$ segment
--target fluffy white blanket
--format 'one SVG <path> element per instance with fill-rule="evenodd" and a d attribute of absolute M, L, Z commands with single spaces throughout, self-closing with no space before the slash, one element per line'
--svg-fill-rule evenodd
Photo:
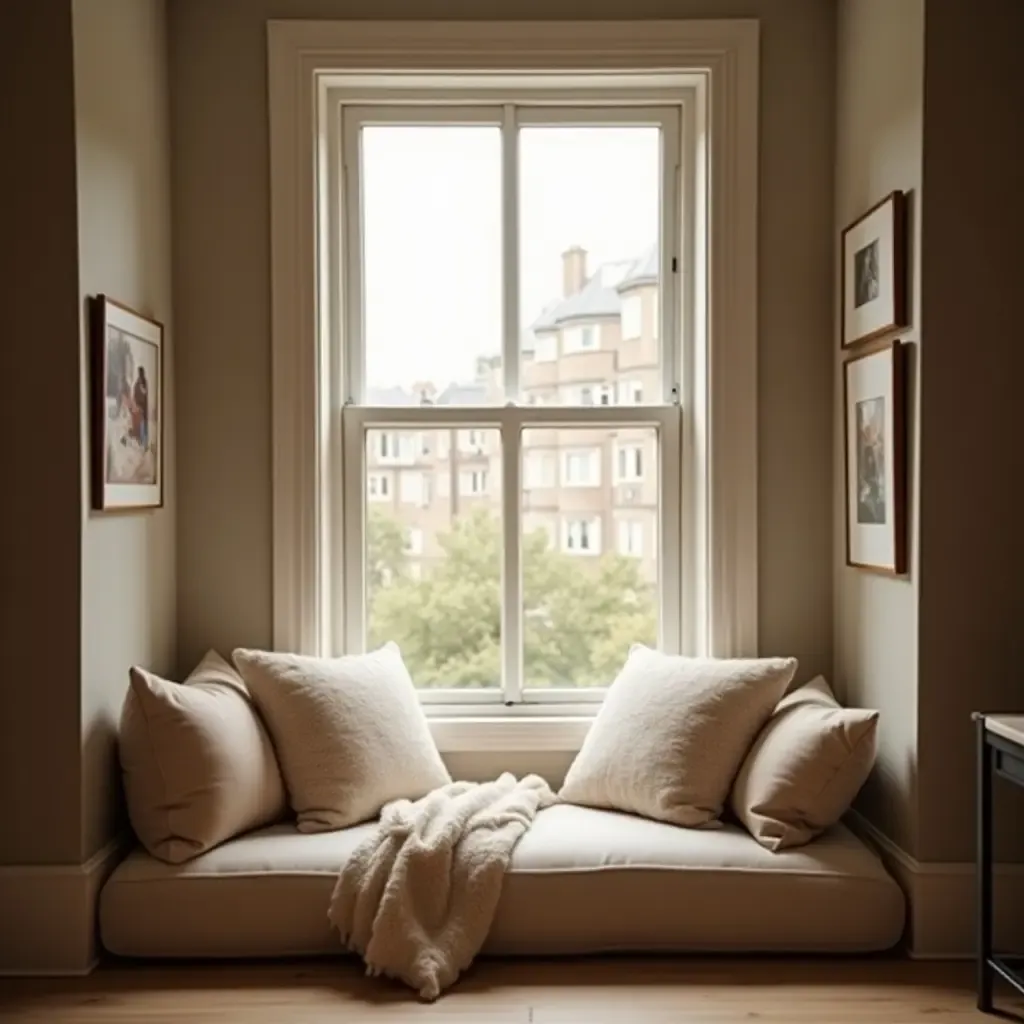
<path fill-rule="evenodd" d="M 557 800 L 546 782 L 534 774 L 518 780 L 507 772 L 494 781 L 481 784 L 458 782 L 441 787 L 416 802 L 401 799 L 384 807 L 377 831 L 359 846 L 340 872 L 328 914 L 346 947 L 362 956 L 371 975 L 386 974 L 417 989 L 422 999 L 433 1000 L 469 966 L 486 939 L 501 893 L 504 875 L 515 845 L 530 826 L 537 812 Z"/>

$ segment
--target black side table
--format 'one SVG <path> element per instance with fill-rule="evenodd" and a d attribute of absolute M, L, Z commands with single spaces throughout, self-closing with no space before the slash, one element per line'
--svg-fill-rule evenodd
<path fill-rule="evenodd" d="M 996 976 L 1002 977 L 1024 995 L 1024 977 L 1005 957 L 994 952 L 992 801 L 992 780 L 997 775 L 1024 788 L 1024 715 L 988 715 L 975 713 L 978 763 L 977 852 L 977 1006 L 983 1012 L 993 1012 L 993 984 Z"/>

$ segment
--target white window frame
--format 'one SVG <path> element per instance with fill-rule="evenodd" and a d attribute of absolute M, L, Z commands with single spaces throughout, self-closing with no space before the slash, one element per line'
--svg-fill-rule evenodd
<path fill-rule="evenodd" d="M 639 558 L 643 557 L 644 551 L 644 524 L 641 520 L 621 518 L 616 521 L 617 541 L 617 550 L 620 555 Z M 634 545 L 633 541 L 639 536 L 639 543 Z"/>
<path fill-rule="evenodd" d="M 601 448 L 587 448 L 575 447 L 562 449 L 561 454 L 561 475 L 560 486 L 567 488 L 588 488 L 599 487 L 601 483 Z M 570 473 L 570 467 L 575 459 L 585 459 L 586 471 L 582 478 L 573 479 Z"/>
<path fill-rule="evenodd" d="M 393 502 L 392 483 L 394 474 L 390 472 L 369 471 L 367 478 L 367 497 L 369 501 L 381 503 L 386 502 Z"/>
<path fill-rule="evenodd" d="M 445 91 L 436 67 L 480 75 L 480 87 L 501 101 L 509 92 L 494 85 L 498 71 L 541 102 L 554 79 L 571 82 L 585 101 L 588 85 L 599 84 L 603 103 L 612 99 L 604 82 L 595 83 L 577 68 L 615 68 L 622 96 L 649 102 L 684 96 L 683 145 L 694 160 L 681 163 L 677 183 L 682 208 L 691 215 L 696 243 L 683 245 L 673 256 L 662 246 L 662 282 L 678 269 L 680 305 L 659 326 L 659 338 L 684 338 L 678 366 L 663 376 L 673 402 L 629 409 L 544 410 L 550 422 L 578 425 L 581 413 L 625 424 L 642 409 L 656 417 L 682 417 L 679 451 L 670 452 L 686 504 L 679 535 L 660 538 L 664 562 L 686 581 L 686 600 L 673 609 L 686 649 L 725 657 L 757 654 L 757 214 L 759 29 L 756 20 L 697 21 L 616 23 L 271 21 L 269 27 L 273 460 L 273 644 L 277 649 L 322 654 L 335 627 L 349 612 L 339 600 L 337 570 L 350 554 L 335 543 L 347 480 L 328 470 L 342 461 L 341 418 L 328 396 L 345 393 L 349 379 L 338 356 L 342 291 L 323 253 L 336 250 L 343 225 L 328 213 L 338 185 L 328 172 L 328 156 L 337 139 L 332 112 L 339 97 L 386 93 L 393 101 L 422 99 L 417 72 Z M 594 711 L 583 708 L 577 719 L 544 711 L 539 718 L 476 717 L 470 722 L 447 712 L 431 725 L 442 750 L 576 750 Z M 536 421 L 513 404 L 486 410 L 490 419 L 447 411 L 449 425 L 497 426 L 507 437 Z M 518 494 L 520 458 L 505 450 L 502 493 Z M 357 406 L 346 411 L 348 431 L 386 426 Z M 404 408 L 390 411 L 399 425 L 422 426 Z M 518 552 L 505 550 L 505 567 L 515 567 Z M 506 307 L 506 339 L 517 312 Z M 519 381 L 505 380 L 515 394 Z"/>
<path fill-rule="evenodd" d="M 628 379 L 626 380 L 619 380 L 616 385 L 616 393 L 617 403 L 625 405 L 632 404 L 641 404 L 643 396 L 643 382 L 635 379 Z M 639 392 L 640 398 L 636 398 Z"/>
<path fill-rule="evenodd" d="M 632 483 L 641 482 L 644 478 L 646 454 L 643 442 L 642 441 L 616 443 L 614 450 L 614 463 L 613 470 L 615 483 Z M 640 456 L 638 461 L 636 457 L 628 459 L 624 468 L 622 464 L 623 456 L 627 453 Z"/>
<path fill-rule="evenodd" d="M 562 521 L 562 549 L 564 553 L 582 557 L 598 556 L 602 553 L 601 517 L 577 518 L 564 517 Z M 585 533 L 587 542 L 586 547 L 581 546 Z M 578 540 L 573 539 L 578 536 Z"/>
<path fill-rule="evenodd" d="M 459 496 L 464 497 L 482 497 L 488 493 L 488 472 L 486 468 L 459 469 Z"/>
<path fill-rule="evenodd" d="M 403 549 L 406 554 L 412 556 L 417 557 L 423 555 L 423 529 L 419 527 L 411 526 L 406 528 Z"/>

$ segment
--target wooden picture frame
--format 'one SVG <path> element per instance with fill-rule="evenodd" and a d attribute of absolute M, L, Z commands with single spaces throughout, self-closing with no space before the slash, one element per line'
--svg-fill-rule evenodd
<path fill-rule="evenodd" d="M 842 231 L 841 325 L 841 347 L 846 348 L 880 337 L 907 324 L 906 264 L 907 202 L 904 192 L 894 191 Z"/>
<path fill-rule="evenodd" d="M 846 565 L 891 575 L 903 575 L 907 570 L 906 449 L 905 371 L 907 347 L 896 341 L 851 359 L 844 364 L 843 408 L 844 413 Z"/>
<path fill-rule="evenodd" d="M 163 324 L 101 294 L 90 299 L 89 317 L 92 360 L 92 506 L 99 511 L 155 509 L 163 506 L 164 432 Z"/>

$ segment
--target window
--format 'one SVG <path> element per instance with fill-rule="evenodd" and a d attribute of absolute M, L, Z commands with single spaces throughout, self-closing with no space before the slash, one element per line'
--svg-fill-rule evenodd
<path fill-rule="evenodd" d="M 524 487 L 531 490 L 535 489 L 550 488 L 556 486 L 556 466 L 554 453 L 546 451 L 527 451 L 525 456 L 524 477 Z"/>
<path fill-rule="evenodd" d="M 374 453 L 378 462 L 385 464 L 404 464 L 414 462 L 420 443 L 416 434 L 389 432 L 377 432 Z"/>
<path fill-rule="evenodd" d="M 643 523 L 635 520 L 618 520 L 618 551 L 621 555 L 633 557 L 641 557 L 644 553 L 643 549 L 644 531 Z"/>
<path fill-rule="evenodd" d="M 643 387 L 642 382 L 634 380 L 624 380 L 617 383 L 617 397 L 618 403 L 623 405 L 630 404 L 642 404 L 643 400 Z"/>
<path fill-rule="evenodd" d="M 634 482 L 643 480 L 643 448 L 638 445 L 619 445 L 616 450 L 616 482 Z"/>
<path fill-rule="evenodd" d="M 381 501 L 391 500 L 391 478 L 390 474 L 382 473 L 369 473 L 367 479 L 367 493 L 370 500 Z"/>
<path fill-rule="evenodd" d="M 599 346 L 599 329 L 597 325 L 585 325 L 566 329 L 564 333 L 564 352 L 567 355 L 580 352 L 596 351 Z"/>
<path fill-rule="evenodd" d="M 420 526 L 430 556 L 418 585 L 443 598 L 441 540 L 465 539 L 480 571 L 460 649 L 445 661 L 409 591 L 390 593 L 388 603 L 407 612 L 391 623 L 426 703 L 493 701 L 491 714 L 529 712 L 523 705 L 582 701 L 608 683 L 629 639 L 604 610 L 584 643 L 555 645 L 548 630 L 566 628 L 565 595 L 595 595 L 608 558 L 566 558 L 561 541 L 563 520 L 613 522 L 615 509 L 587 505 L 597 494 L 566 492 L 565 505 L 531 509 L 557 524 L 551 572 L 536 573 L 522 496 L 527 438 L 552 449 L 597 447 L 612 454 L 614 434 L 649 429 L 642 501 L 660 550 L 644 600 L 653 604 L 653 640 L 670 652 L 756 654 L 756 373 L 757 27 L 748 23 L 669 23 L 617 35 L 601 25 L 549 26 L 551 71 L 537 72 L 521 43 L 484 24 L 469 26 L 443 75 L 424 71 L 432 37 L 418 26 L 293 24 L 269 27 L 272 222 L 288 242 L 271 252 L 274 374 L 274 639 L 283 648 L 319 654 L 357 652 L 382 638 L 367 538 L 394 552 L 394 532 L 375 515 L 389 507 L 358 507 L 379 464 L 371 433 L 491 431 L 484 456 L 449 456 L 452 476 L 487 465 L 487 495 L 467 502 L 455 490 Z M 645 284 L 642 326 L 655 358 L 643 368 L 645 404 L 557 407 L 569 374 L 538 364 L 523 351 L 523 334 L 557 330 L 564 302 L 621 315 L 620 297 L 603 287 L 641 269 L 657 278 Z M 645 73 L 653 52 L 672 53 L 672 70 Z M 523 400 L 537 384 L 556 401 L 540 409 Z M 591 253 L 564 260 L 550 240 Z M 726 275 L 708 272 L 709 237 Z M 568 562 L 589 575 L 561 584 Z M 430 383 L 431 405 L 416 402 L 420 382 Z M 602 79 L 602 64 L 635 70 Z M 419 650 L 405 619 L 427 636 Z M 647 573 L 650 553 L 635 568 Z"/>
<path fill-rule="evenodd" d="M 563 521 L 563 550 L 567 553 L 579 555 L 599 555 L 601 550 L 601 523 L 599 519 L 567 519 Z"/>
<path fill-rule="evenodd" d="M 631 340 L 640 337 L 642 333 L 642 297 L 636 294 L 623 296 L 621 310 L 621 331 L 623 340 Z"/>
<path fill-rule="evenodd" d="M 481 496 L 487 493 L 488 474 L 486 470 L 461 471 L 459 478 L 459 488 L 461 496 Z"/>
<path fill-rule="evenodd" d="M 555 361 L 558 357 L 558 338 L 557 334 L 543 334 L 536 337 L 533 360 L 538 363 L 549 362 Z"/>
<path fill-rule="evenodd" d="M 607 406 L 614 404 L 615 391 L 614 386 L 605 384 L 600 386 L 597 390 L 597 405 Z"/>
<path fill-rule="evenodd" d="M 401 474 L 399 488 L 401 502 L 409 504 L 422 505 L 427 504 L 427 494 L 426 479 L 423 473 L 419 471 L 406 471 Z"/>
<path fill-rule="evenodd" d="M 596 450 L 563 451 L 563 463 L 562 480 L 564 485 L 575 487 L 595 487 L 600 485 L 600 451 Z"/>
<path fill-rule="evenodd" d="M 405 553 L 411 555 L 418 556 L 423 554 L 423 530 L 418 527 L 410 527 L 406 533 L 405 538 Z"/>

